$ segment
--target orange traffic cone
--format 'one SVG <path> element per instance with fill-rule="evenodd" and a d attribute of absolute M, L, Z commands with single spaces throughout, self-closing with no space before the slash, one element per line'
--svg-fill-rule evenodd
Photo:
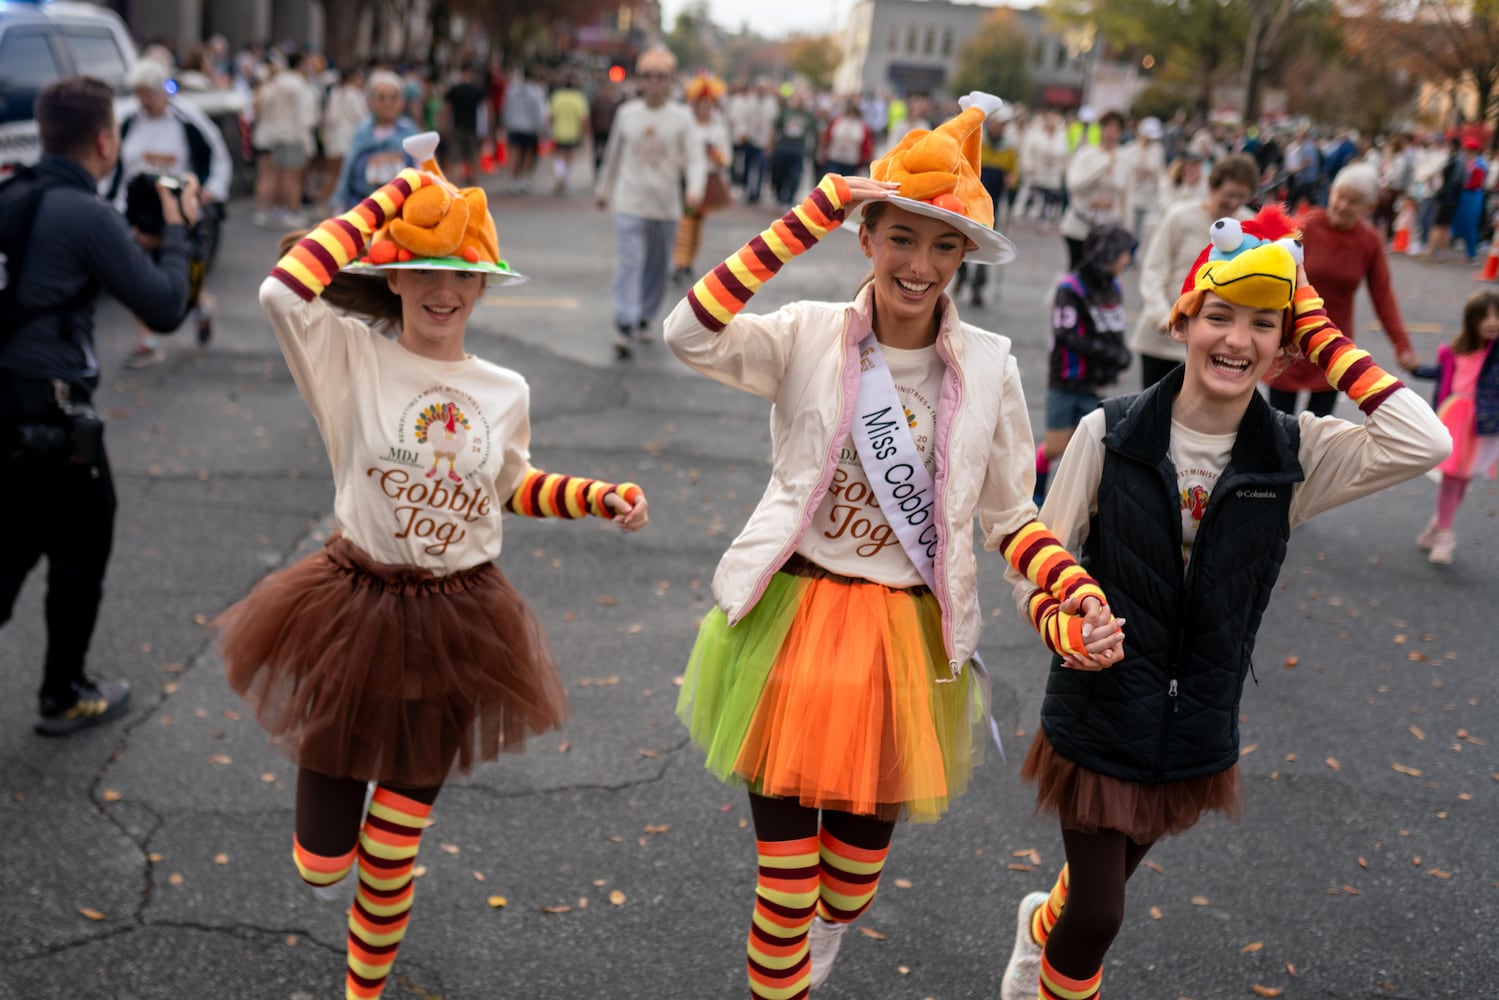
<path fill-rule="evenodd" d="M 1484 266 L 1480 272 L 1474 276 L 1474 280 L 1487 282 L 1499 280 L 1499 233 L 1491 240 L 1489 253 L 1485 261 Z"/>
<path fill-rule="evenodd" d="M 1395 231 L 1391 247 L 1391 253 L 1410 253 L 1411 229 L 1414 218 L 1414 211 L 1409 201 L 1404 199 L 1395 219 Z"/>

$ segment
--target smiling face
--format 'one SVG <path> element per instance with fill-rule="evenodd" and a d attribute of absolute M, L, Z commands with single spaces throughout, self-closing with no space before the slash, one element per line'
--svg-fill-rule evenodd
<path fill-rule="evenodd" d="M 947 222 L 911 212 L 893 205 L 885 205 L 873 224 L 861 226 L 859 235 L 862 248 L 874 267 L 873 288 L 876 318 L 882 322 L 917 329 L 922 324 L 930 324 L 931 334 L 935 337 L 937 310 L 941 295 L 962 262 L 967 246 L 965 235 Z"/>
<path fill-rule="evenodd" d="M 1330 192 L 1326 215 L 1328 221 L 1334 228 L 1342 230 L 1351 229 L 1367 215 L 1371 207 L 1370 201 L 1361 193 L 1347 186 L 1339 186 L 1335 185 Z"/>
<path fill-rule="evenodd" d="M 1234 304 L 1208 291 L 1197 314 L 1182 321 L 1172 331 L 1173 337 L 1186 343 L 1187 353 L 1184 382 L 1179 400 L 1202 407 L 1245 406 L 1266 372 L 1284 353 L 1282 342 L 1285 326 L 1285 310 L 1262 309 Z"/>
<path fill-rule="evenodd" d="M 464 334 L 467 322 L 485 287 L 485 276 L 478 272 L 443 269 L 392 269 L 385 272 L 389 289 L 401 298 L 402 330 L 397 342 L 414 353 L 438 360 L 461 360 L 465 357 Z"/>

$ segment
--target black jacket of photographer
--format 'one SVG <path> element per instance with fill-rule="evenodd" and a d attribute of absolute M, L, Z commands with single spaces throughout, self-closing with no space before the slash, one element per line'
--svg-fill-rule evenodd
<path fill-rule="evenodd" d="M 99 365 L 94 344 L 94 310 L 100 290 L 109 292 L 146 325 L 162 333 L 176 329 L 185 314 L 189 289 L 188 229 L 182 224 L 166 226 L 157 262 L 138 245 L 121 215 L 99 197 L 94 177 L 74 160 L 48 153 L 37 163 L 37 178 L 47 185 L 36 212 L 20 273 L 13 275 L 22 312 L 20 325 L 0 337 L 0 367 L 22 377 L 42 380 L 63 379 L 87 395 L 99 382 Z"/>

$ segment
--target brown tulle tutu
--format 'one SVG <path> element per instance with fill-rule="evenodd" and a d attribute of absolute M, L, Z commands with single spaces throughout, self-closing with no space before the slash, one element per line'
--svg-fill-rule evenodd
<path fill-rule="evenodd" d="M 505 751 L 522 750 L 525 737 L 558 727 L 567 714 L 566 698 L 546 636 L 530 609 L 493 563 L 441 577 L 419 567 L 381 565 L 337 533 L 324 549 L 261 581 L 248 596 L 214 620 L 230 685 L 252 706 L 260 723 L 299 765 L 322 773 L 406 787 L 436 787 L 455 767 L 462 772 Z"/>
<path fill-rule="evenodd" d="M 1043 732 L 1037 730 L 1020 772 L 1023 779 L 1037 782 L 1037 811 L 1057 814 L 1062 828 L 1088 834 L 1104 829 L 1122 832 L 1137 844 L 1151 844 L 1168 835 L 1181 833 L 1194 826 L 1205 812 L 1220 812 L 1236 823 L 1244 813 L 1244 792 L 1238 763 L 1217 774 L 1154 785 L 1118 779 L 1081 766 L 1057 752 Z"/>

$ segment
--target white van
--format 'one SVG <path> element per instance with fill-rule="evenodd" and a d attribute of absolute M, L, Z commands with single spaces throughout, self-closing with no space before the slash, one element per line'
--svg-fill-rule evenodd
<path fill-rule="evenodd" d="M 63 0 L 27 1 L 0 0 L 0 176 L 12 165 L 33 163 L 40 155 L 37 129 L 32 112 L 38 90 L 55 79 L 85 73 L 102 80 L 115 89 L 117 120 L 135 110 L 135 102 L 126 85 L 127 76 L 137 59 L 136 47 L 125 25 L 113 11 L 90 3 Z M 224 130 L 232 151 L 239 149 L 237 120 L 244 110 L 241 96 L 232 90 L 183 92 L 182 97 L 193 102 Z"/>

